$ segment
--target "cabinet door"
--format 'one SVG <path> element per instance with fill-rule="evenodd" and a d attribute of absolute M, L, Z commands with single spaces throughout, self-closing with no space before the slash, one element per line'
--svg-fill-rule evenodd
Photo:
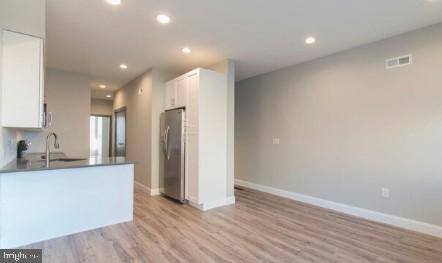
<path fill-rule="evenodd" d="M 2 113 L 2 125 L 6 127 L 37 128 L 42 128 L 43 102 L 43 92 L 44 82 L 43 78 L 44 74 L 43 59 L 43 42 L 40 38 L 14 32 L 4 30 L 2 33 Z"/>
<path fill-rule="evenodd" d="M 187 82 L 188 78 L 187 77 L 183 77 L 176 80 L 176 90 L 177 88 L 176 95 L 176 107 L 185 107 L 187 104 L 187 97 L 188 91 Z"/>
<path fill-rule="evenodd" d="M 176 99 L 177 95 L 177 84 L 176 80 L 174 80 L 167 83 L 166 82 L 165 99 L 165 110 L 175 108 L 177 103 Z"/>
<path fill-rule="evenodd" d="M 188 98 L 186 108 L 186 167 L 186 199 L 192 202 L 199 204 L 201 203 L 199 189 L 199 156 L 198 152 L 199 146 L 198 123 L 199 94 L 199 76 L 197 73 L 186 76 L 187 80 Z"/>

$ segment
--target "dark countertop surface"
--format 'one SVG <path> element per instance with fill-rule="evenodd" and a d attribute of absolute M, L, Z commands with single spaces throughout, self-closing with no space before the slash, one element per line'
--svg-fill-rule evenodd
<path fill-rule="evenodd" d="M 59 153 L 51 153 L 51 160 L 49 167 L 46 166 L 46 161 L 41 157 L 45 154 L 39 153 L 26 154 L 22 159 L 16 159 L 2 167 L 0 167 L 0 174 L 9 173 L 24 172 L 35 171 L 52 170 L 63 169 L 82 168 L 102 166 L 110 166 L 117 165 L 134 164 L 134 162 L 126 160 L 126 158 L 122 157 L 101 157 L 79 158 L 73 161 L 61 161 L 57 159 L 64 159 L 68 158 L 65 154 L 57 152 Z"/>

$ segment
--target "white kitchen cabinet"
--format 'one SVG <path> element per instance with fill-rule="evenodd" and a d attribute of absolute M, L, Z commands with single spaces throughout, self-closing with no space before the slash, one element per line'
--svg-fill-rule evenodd
<path fill-rule="evenodd" d="M 176 82 L 176 107 L 185 107 L 185 106 L 187 102 L 188 90 L 188 79 L 185 77 L 181 77 L 183 78 L 178 78 Z"/>
<path fill-rule="evenodd" d="M 1 72 L 2 78 L 1 87 L 2 127 L 28 128 L 43 128 L 44 79 L 43 48 L 43 40 L 37 37 L 10 31 L 2 30 L 2 53 Z"/>
<path fill-rule="evenodd" d="M 166 110 L 171 109 L 185 107 L 186 105 L 188 91 L 187 93 L 187 77 L 183 76 L 176 79 L 170 81 L 166 83 L 165 102 L 165 108 Z"/>
<path fill-rule="evenodd" d="M 226 76 L 216 72 L 199 68 L 183 75 L 169 82 L 166 86 L 172 87 L 175 82 L 176 92 L 176 103 L 175 107 L 185 107 L 186 116 L 185 127 L 185 142 L 186 147 L 185 158 L 185 196 L 191 205 L 195 206 L 202 210 L 207 210 L 216 207 L 228 204 L 226 187 L 227 171 L 227 162 L 226 158 L 227 146 L 227 97 Z"/>
<path fill-rule="evenodd" d="M 176 81 L 170 81 L 166 83 L 165 94 L 165 101 L 164 103 L 166 111 L 168 109 L 172 109 L 176 107 L 177 87 L 176 89 L 177 83 Z"/>

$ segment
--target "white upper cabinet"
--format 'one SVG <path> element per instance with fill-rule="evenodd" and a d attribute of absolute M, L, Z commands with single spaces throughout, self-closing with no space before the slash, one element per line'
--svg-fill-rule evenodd
<path fill-rule="evenodd" d="M 176 82 L 177 82 L 176 86 L 177 88 L 176 97 L 177 107 L 185 107 L 187 102 L 188 90 L 187 83 L 188 79 L 185 77 L 181 77 L 183 78 L 178 78 Z"/>
<path fill-rule="evenodd" d="M 165 109 L 167 110 L 177 108 L 185 107 L 187 102 L 188 90 L 188 81 L 187 77 L 180 77 L 178 78 L 170 81 L 166 83 L 165 105 Z"/>
<path fill-rule="evenodd" d="M 43 40 L 40 38 L 24 34 L 3 30 L 2 37 L 1 86 L 2 127 L 30 128 L 43 128 L 44 82 L 43 45 Z"/>
<path fill-rule="evenodd" d="M 166 83 L 165 98 L 165 104 L 164 102 L 165 108 L 166 110 L 176 108 L 177 87 L 177 82 L 175 81 L 170 81 Z"/>

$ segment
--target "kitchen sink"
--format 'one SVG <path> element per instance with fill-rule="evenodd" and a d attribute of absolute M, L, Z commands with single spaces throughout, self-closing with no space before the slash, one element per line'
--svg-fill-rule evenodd
<path fill-rule="evenodd" d="M 71 162 L 87 160 L 86 158 L 53 158 L 55 159 L 50 159 L 50 162 Z M 43 158 L 39 161 L 45 161 L 45 158 L 41 157 Z"/>
<path fill-rule="evenodd" d="M 57 159 L 53 159 L 49 160 L 52 162 L 56 161 L 65 162 L 70 162 L 79 161 L 88 160 L 84 158 L 55 158 Z"/>

